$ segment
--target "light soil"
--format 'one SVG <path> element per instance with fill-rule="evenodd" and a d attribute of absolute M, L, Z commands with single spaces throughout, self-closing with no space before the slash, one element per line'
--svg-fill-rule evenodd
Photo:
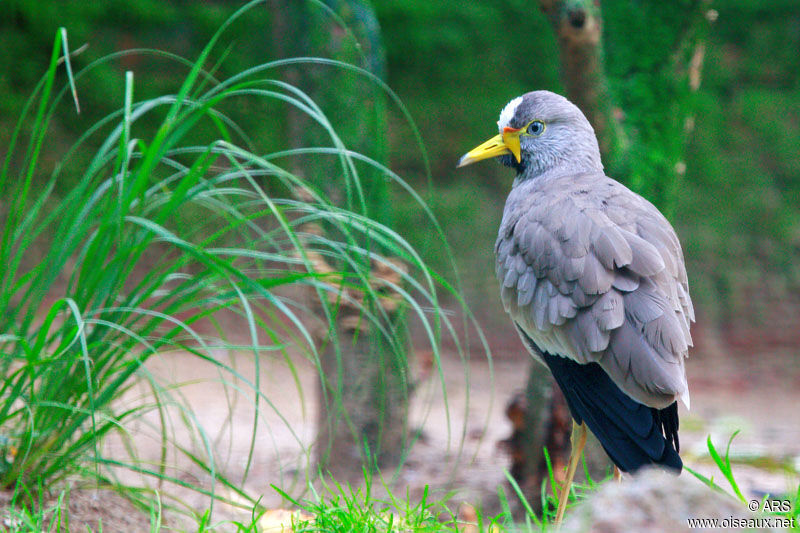
<path fill-rule="evenodd" d="M 252 385 L 185 352 L 164 353 L 146 363 L 146 374 L 163 385 L 180 384 L 169 393 L 176 403 L 165 406 L 169 438 L 207 459 L 207 447 L 213 447 L 215 469 L 268 508 L 288 507 L 271 485 L 278 486 L 293 496 L 308 497 L 306 473 L 311 461 L 316 416 L 315 369 L 309 362 L 295 357 L 293 374 L 284 359 L 261 355 L 258 361 L 262 397 L 256 413 Z M 728 487 L 707 456 L 706 439 L 709 433 L 722 453 L 732 432 L 741 430 L 731 449 L 732 456 L 749 464 L 735 464 L 734 471 L 745 496 L 787 493 L 797 488 L 800 463 L 800 362 L 794 349 L 775 350 L 758 358 L 726 355 L 713 340 L 706 339 L 687 363 L 693 405 L 690 413 L 681 405 L 682 456 L 688 466 Z M 512 500 L 503 472 L 510 460 L 497 442 L 510 436 L 511 427 L 503 412 L 511 393 L 523 389 L 531 360 L 521 353 L 497 353 L 491 367 L 482 356 L 464 364 L 453 352 L 444 354 L 441 379 L 435 368 L 416 390 L 412 404 L 412 429 L 419 429 L 419 438 L 400 471 L 384 470 L 384 482 L 396 496 L 408 494 L 414 503 L 428 484 L 431 501 L 448 495 L 453 509 L 464 501 L 480 507 L 490 516 L 498 512 L 497 487 L 504 487 Z M 134 518 L 136 511 L 114 493 L 76 488 L 72 490 L 71 524 L 103 524 L 103 531 L 148 530 L 149 522 L 145 515 Z M 127 425 L 128 438 L 143 466 L 162 464 L 157 409 Z M 209 475 L 174 450 L 166 456 L 167 474 L 240 502 L 245 500 L 220 484 L 214 486 Z M 172 485 L 160 486 L 152 479 L 119 470 L 122 482 L 143 485 L 177 497 L 185 507 L 201 513 L 210 505 L 209 497 Z M 253 354 L 220 352 L 213 355 L 226 365 L 232 365 L 244 379 L 253 380 L 256 373 Z M 215 502 L 214 520 L 249 520 L 250 510 Z M 152 399 L 145 378 L 121 400 L 127 405 Z M 114 437 L 106 441 L 105 454 L 128 461 L 123 439 Z M 166 520 L 180 528 L 197 526 L 193 519 L 171 513 Z M 192 430 L 180 418 L 187 412 L 202 431 Z M 779 463 L 795 465 L 793 474 L 770 466 Z M 380 480 L 373 481 L 374 493 L 381 494 Z"/>

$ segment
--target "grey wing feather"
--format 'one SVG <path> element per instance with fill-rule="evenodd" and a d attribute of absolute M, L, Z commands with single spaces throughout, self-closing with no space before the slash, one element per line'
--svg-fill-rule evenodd
<path fill-rule="evenodd" d="M 583 362 L 599 362 L 616 383 L 633 398 L 648 405 L 664 407 L 687 391 L 683 361 L 691 344 L 689 328 L 694 316 L 680 243 L 668 222 L 649 202 L 602 175 L 583 175 L 552 179 L 543 183 L 524 183 L 514 188 L 507 203 L 496 246 L 498 278 L 501 282 L 504 306 L 524 331 L 542 350 Z"/>
<path fill-rule="evenodd" d="M 617 270 L 612 286 L 616 289 L 625 292 L 630 292 L 636 290 L 640 283 L 639 276 L 630 271 L 626 268 L 622 268 Z"/>
<path fill-rule="evenodd" d="M 618 228 L 610 225 L 600 229 L 597 237 L 592 244 L 593 250 L 597 258 L 608 270 L 612 270 L 616 267 L 622 267 L 630 264 L 633 258 L 633 251 L 625 238 Z"/>
<path fill-rule="evenodd" d="M 573 326 L 570 332 L 573 340 L 585 360 L 590 361 L 594 358 L 590 354 L 601 352 L 607 348 L 610 337 L 610 332 L 602 329 L 597 320 L 593 317 L 591 313 L 581 312 L 576 316 L 576 320 L 569 325 Z"/>
<path fill-rule="evenodd" d="M 533 297 L 537 282 L 537 278 L 530 269 L 520 276 L 517 288 L 517 307 L 524 307 L 529 304 Z"/>
<path fill-rule="evenodd" d="M 585 294 L 603 294 L 610 289 L 614 280 L 614 272 L 604 267 L 595 255 L 591 254 L 586 257 L 582 274 L 578 280 L 580 286 Z"/>
<path fill-rule="evenodd" d="M 620 327 L 625 319 L 623 299 L 622 295 L 616 290 L 610 290 L 599 298 L 597 302 L 591 306 L 591 313 L 601 330 L 610 331 Z"/>
<path fill-rule="evenodd" d="M 531 312 L 536 328 L 542 331 L 546 331 L 550 329 L 550 325 L 546 322 L 546 318 L 549 305 L 549 298 L 546 286 L 550 283 L 545 279 L 541 279 L 537 284 L 537 286 L 532 304 L 531 305 Z"/>
<path fill-rule="evenodd" d="M 632 323 L 626 322 L 613 332 L 609 347 L 601 362 L 604 369 L 615 382 L 634 399 L 652 407 L 663 408 L 675 401 L 676 391 L 686 390 L 685 374 L 683 360 L 666 361 L 650 346 Z"/>
<path fill-rule="evenodd" d="M 620 231 L 630 247 L 632 251 L 632 258 L 628 266 L 630 270 L 644 277 L 652 276 L 664 270 L 665 266 L 664 260 L 658 250 L 651 244 L 636 234 L 621 229 Z"/>

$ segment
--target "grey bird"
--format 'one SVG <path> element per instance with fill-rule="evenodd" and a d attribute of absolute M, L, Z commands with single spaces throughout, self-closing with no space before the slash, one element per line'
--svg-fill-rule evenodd
<path fill-rule="evenodd" d="M 652 203 L 605 175 L 594 130 L 581 111 L 564 97 L 547 91 L 534 91 L 512 100 L 502 109 L 498 123 L 500 133 L 461 157 L 458 167 L 494 156 L 517 172 L 506 203 L 495 247 L 497 276 L 501 286 L 501 299 L 528 351 L 551 371 L 566 398 L 573 420 L 573 447 L 556 519 L 562 520 L 572 480 L 586 437 L 586 425 L 597 437 L 613 462 L 622 471 L 631 472 L 651 463 L 680 472 L 677 399 L 690 406 L 684 361 L 692 344 L 689 325 L 695 319 L 681 245 L 672 226 Z"/>

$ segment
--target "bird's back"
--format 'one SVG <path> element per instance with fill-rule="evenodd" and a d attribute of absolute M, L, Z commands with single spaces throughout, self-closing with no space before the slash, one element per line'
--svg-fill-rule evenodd
<path fill-rule="evenodd" d="M 680 243 L 670 224 L 652 204 L 599 172 L 545 175 L 516 185 L 508 198 L 496 245 L 496 264 L 503 302 L 529 351 L 549 367 L 565 396 L 574 418 L 590 427 L 614 462 L 626 472 L 654 462 L 679 470 L 677 397 L 689 404 L 684 362 L 691 340 L 688 324 L 694 319 Z"/>
<path fill-rule="evenodd" d="M 496 245 L 497 269 L 504 306 L 518 325 L 542 351 L 568 358 L 582 364 L 597 362 L 618 386 L 634 400 L 651 407 L 665 408 L 680 396 L 689 402 L 683 361 L 691 344 L 689 324 L 693 317 L 681 247 L 672 227 L 654 206 L 622 185 L 600 173 L 576 174 L 567 173 L 539 177 L 514 186 L 508 198 Z"/>

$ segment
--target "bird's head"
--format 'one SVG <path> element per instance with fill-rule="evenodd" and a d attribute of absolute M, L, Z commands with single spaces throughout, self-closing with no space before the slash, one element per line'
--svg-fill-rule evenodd
<path fill-rule="evenodd" d="M 564 97 L 548 91 L 533 91 L 512 100 L 501 111 L 498 122 L 499 134 L 470 151 L 459 160 L 458 168 L 483 159 L 498 157 L 500 162 L 517 170 L 519 178 L 534 177 L 559 168 L 574 170 L 602 170 L 598 143 L 592 127 L 581 111 Z"/>

